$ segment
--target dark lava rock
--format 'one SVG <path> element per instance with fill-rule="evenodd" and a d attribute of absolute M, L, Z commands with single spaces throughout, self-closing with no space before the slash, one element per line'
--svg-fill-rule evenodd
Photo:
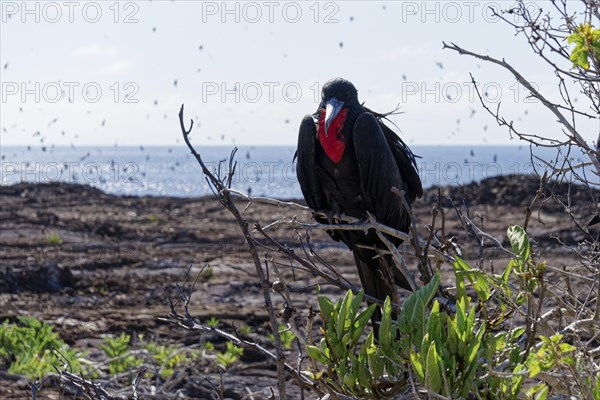
<path fill-rule="evenodd" d="M 64 267 L 54 262 L 49 262 L 44 266 L 40 266 L 17 268 L 6 267 L 0 270 L 0 291 L 7 292 L 16 293 L 24 291 L 45 292 L 58 292 L 66 288 L 75 286 L 75 278 L 69 267 Z"/>
<path fill-rule="evenodd" d="M 505 175 L 485 179 L 480 182 L 474 182 L 461 186 L 447 186 L 440 188 L 442 199 L 442 206 L 447 207 L 476 204 L 481 205 L 504 205 L 524 208 L 530 205 L 540 187 L 540 178 L 534 175 Z M 585 206 L 597 202 L 600 198 L 600 191 L 594 188 L 590 188 L 577 184 L 570 184 L 566 182 L 549 181 L 545 184 L 538 200 L 540 202 L 544 201 L 544 209 L 553 212 L 561 212 L 565 209 L 560 203 L 567 204 L 569 195 L 572 207 Z M 430 204 L 436 202 L 438 197 L 438 187 L 427 189 L 424 195 L 424 201 Z"/>

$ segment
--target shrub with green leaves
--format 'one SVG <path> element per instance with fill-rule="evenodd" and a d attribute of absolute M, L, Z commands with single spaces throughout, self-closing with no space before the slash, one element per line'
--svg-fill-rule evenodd
<path fill-rule="evenodd" d="M 396 322 L 392 318 L 392 307 L 388 297 L 384 303 L 378 341 L 367 327 L 375 304 L 361 311 L 362 291 L 355 296 L 349 291 L 335 304 L 324 295 L 318 298 L 323 325 L 321 332 L 323 337 L 317 345 L 310 345 L 305 349 L 312 360 L 312 369 L 307 373 L 328 391 L 365 398 L 387 398 L 412 390 L 407 377 L 411 375 L 416 377 L 421 387 L 447 398 L 468 398 L 476 393 L 479 398 L 508 399 L 526 398 L 545 399 L 553 388 L 557 389 L 555 376 L 578 376 L 576 348 L 566 341 L 563 335 L 527 337 L 527 332 L 533 332 L 532 326 L 517 326 L 512 318 L 517 309 L 528 309 L 545 271 L 545 263 L 533 261 L 529 240 L 526 233 L 521 227 L 513 226 L 506 231 L 515 256 L 498 276 L 473 268 L 461 258 L 455 258 L 454 266 L 455 292 L 451 302 L 436 299 L 441 279 L 439 273 L 426 285 L 413 293 L 405 300 Z M 593 375 L 587 379 L 589 393 L 600 400 L 600 376 L 597 368 Z"/>
<path fill-rule="evenodd" d="M 84 354 L 72 349 L 60 338 L 58 333 L 54 331 L 54 327 L 50 325 L 31 317 L 18 317 L 18 323 L 10 323 L 6 320 L 0 327 L 0 361 L 3 369 L 7 369 L 8 373 L 24 375 L 31 379 L 41 378 L 50 373 L 62 370 L 65 365 L 73 373 L 83 372 L 82 363 Z"/>
<path fill-rule="evenodd" d="M 376 399 L 397 385 L 399 363 L 389 338 L 392 334 L 390 301 L 386 299 L 380 331 L 380 346 L 376 345 L 372 330 L 365 340 L 361 340 L 376 305 L 372 305 L 360 312 L 360 307 L 363 297 L 362 291 L 355 296 L 349 290 L 344 297 L 334 304 L 331 300 L 324 296 L 318 297 L 323 325 L 322 331 L 323 337 L 317 346 L 309 345 L 306 349 L 308 354 L 313 361 L 313 371 L 309 371 L 311 377 L 337 392 Z"/>

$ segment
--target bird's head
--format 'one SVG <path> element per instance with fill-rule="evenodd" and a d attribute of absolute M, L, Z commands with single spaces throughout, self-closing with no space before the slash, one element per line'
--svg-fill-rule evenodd
<path fill-rule="evenodd" d="M 351 82 L 342 78 L 335 78 L 325 83 L 322 90 L 322 99 L 317 111 L 318 117 L 318 131 L 319 139 L 329 158 L 336 163 L 340 161 L 343 155 L 345 148 L 345 138 L 341 135 L 341 131 L 345 124 L 348 116 L 348 111 L 356 106 L 360 106 L 357 95 L 357 90 Z"/>

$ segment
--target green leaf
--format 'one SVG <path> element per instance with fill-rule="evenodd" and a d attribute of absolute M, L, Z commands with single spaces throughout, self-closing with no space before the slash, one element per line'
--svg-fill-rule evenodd
<path fill-rule="evenodd" d="M 442 386 L 441 368 L 440 364 L 439 355 L 437 354 L 435 342 L 432 342 L 427 353 L 427 358 L 426 379 L 425 386 L 429 389 L 437 393 L 439 393 Z"/>
<path fill-rule="evenodd" d="M 361 303 L 363 299 L 364 292 L 365 291 L 361 290 L 352 301 L 349 310 L 348 314 L 347 319 L 353 322 L 360 308 Z"/>
<path fill-rule="evenodd" d="M 523 292 L 520 292 L 515 299 L 515 303 L 517 306 L 521 306 L 522 305 L 526 302 L 527 298 L 527 294 Z"/>
<path fill-rule="evenodd" d="M 443 341 L 442 337 L 443 335 L 440 314 L 439 303 L 436 299 L 433 304 L 429 318 L 427 324 L 427 332 L 431 338 L 435 341 L 441 344 Z"/>
<path fill-rule="evenodd" d="M 360 313 L 356 318 L 354 322 L 351 340 L 351 344 L 353 345 L 357 344 L 360 337 L 365 330 L 365 328 L 377 306 L 374 303 L 365 310 Z"/>
<path fill-rule="evenodd" d="M 307 345 L 306 348 L 307 353 L 311 358 L 320 362 L 327 365 L 329 364 L 329 360 L 327 359 L 326 358 L 318 347 L 310 345 Z"/>
<path fill-rule="evenodd" d="M 507 344 L 506 340 L 507 336 L 507 332 L 503 332 L 496 334 L 491 340 L 490 345 L 490 349 L 491 353 L 494 353 L 505 348 Z"/>
<path fill-rule="evenodd" d="M 491 295 L 489 280 L 491 280 L 485 272 L 471 268 L 468 263 L 457 257 L 454 266 L 457 284 L 457 297 L 459 298 L 466 297 L 466 290 L 464 282 L 464 276 L 466 276 L 473 285 L 479 297 L 482 301 L 487 301 Z"/>
<path fill-rule="evenodd" d="M 482 271 L 476 271 L 474 287 L 478 294 L 481 300 L 485 302 L 490 298 L 491 294 L 489 283 L 489 277 Z"/>
<path fill-rule="evenodd" d="M 458 342 L 457 353 L 462 359 L 466 350 L 466 343 L 465 343 L 469 328 L 468 326 L 466 310 L 466 298 L 463 297 L 456 302 L 457 308 L 456 316 L 457 328 L 457 334 Z"/>
<path fill-rule="evenodd" d="M 521 358 L 520 353 L 520 351 L 518 347 L 513 347 L 510 351 L 509 355 L 509 359 L 510 363 L 515 364 L 519 362 Z"/>
<path fill-rule="evenodd" d="M 333 314 L 334 308 L 334 306 L 331 300 L 325 296 L 319 295 L 318 297 L 318 301 L 321 312 L 321 316 L 325 325 L 326 326 L 331 319 Z"/>
<path fill-rule="evenodd" d="M 540 383 L 532 387 L 526 392 L 527 398 L 532 398 L 535 400 L 545 400 L 547 397 L 549 390 L 548 386 L 544 383 Z"/>
<path fill-rule="evenodd" d="M 385 354 L 389 353 L 390 351 L 392 337 L 391 320 L 391 303 L 389 297 L 386 297 L 383 308 L 382 312 L 383 312 L 381 323 L 379 330 L 379 343 L 380 347 Z"/>
<path fill-rule="evenodd" d="M 458 332 L 462 336 L 466 332 L 468 328 L 467 323 L 467 315 L 466 310 L 467 306 L 465 298 L 460 298 L 456 303 L 456 316 L 457 322 Z"/>
<path fill-rule="evenodd" d="M 563 343 L 559 345 L 559 349 L 561 353 L 565 353 L 569 352 L 577 350 L 576 349 L 576 347 L 570 344 L 566 343 Z"/>
<path fill-rule="evenodd" d="M 336 332 L 333 330 L 327 330 L 327 336 L 328 342 L 335 358 L 335 359 L 340 360 L 345 360 L 348 351 L 346 347 L 340 338 L 338 338 Z"/>
<path fill-rule="evenodd" d="M 482 338 L 485 330 L 483 325 L 482 325 L 473 339 L 469 343 L 465 356 L 466 361 L 469 365 L 474 363 L 476 366 L 477 362 L 477 356 L 481 343 Z"/>
<path fill-rule="evenodd" d="M 524 272 L 523 269 L 526 263 L 530 258 L 530 245 L 527 234 L 523 228 L 517 225 L 513 225 L 508 228 L 507 233 L 508 238 L 513 250 L 519 261 L 519 265 L 521 270 L 520 272 Z"/>
<path fill-rule="evenodd" d="M 440 280 L 440 275 L 436 274 L 429 283 L 411 294 L 405 301 L 398 318 L 398 325 L 400 332 L 406 335 L 410 335 L 411 341 L 415 346 L 420 346 L 423 333 L 426 306 L 431 302 L 439 286 Z M 412 325 L 418 321 L 418 325 Z"/>
<path fill-rule="evenodd" d="M 353 354 L 349 354 L 349 360 L 351 364 L 350 369 L 344 374 L 343 379 L 344 384 L 347 385 L 350 390 L 353 391 L 355 390 L 357 382 L 358 368 L 358 363 L 356 358 Z"/>
<path fill-rule="evenodd" d="M 449 321 L 448 326 L 448 348 L 451 354 L 458 354 L 458 325 L 457 320 L 458 319 L 454 318 Z"/>
<path fill-rule="evenodd" d="M 421 362 L 426 368 L 427 362 L 427 358 L 428 352 L 432 342 L 430 339 L 429 335 L 426 333 L 423 337 L 422 341 L 420 345 L 415 347 L 420 351 L 421 360 Z"/>
<path fill-rule="evenodd" d="M 465 354 L 464 367 L 464 373 L 461 377 L 463 382 L 461 393 L 461 397 L 468 398 L 468 393 L 478 389 L 477 388 L 474 378 L 476 374 L 479 361 L 477 357 L 481 345 L 484 332 L 485 331 L 484 326 L 481 326 L 478 332 L 475 336 L 469 343 Z"/>
<path fill-rule="evenodd" d="M 367 355 L 369 363 L 375 379 L 379 379 L 383 374 L 384 367 L 385 365 L 383 357 L 380 355 L 377 347 L 374 343 L 374 334 L 372 330 L 367 338 L 368 347 L 367 348 Z"/>
<path fill-rule="evenodd" d="M 563 358 L 562 356 L 561 362 L 568 365 L 575 365 L 576 363 L 575 359 L 573 357 L 569 356 L 564 356 Z"/>
<path fill-rule="evenodd" d="M 358 367 L 357 375 L 359 384 L 363 387 L 366 388 L 371 386 L 372 378 L 372 377 L 368 369 L 361 362 Z"/>
<path fill-rule="evenodd" d="M 471 270 L 471 267 L 463 260 L 458 257 L 455 258 L 454 268 L 456 279 L 457 292 L 456 295 L 458 299 L 466 297 L 466 290 L 463 276 L 459 273 L 462 271 Z"/>
<path fill-rule="evenodd" d="M 400 369 L 399 368 L 399 364 L 393 360 L 389 358 L 386 361 L 386 369 L 390 377 L 398 377 Z"/>
<path fill-rule="evenodd" d="M 504 283 L 508 283 L 509 278 L 513 268 L 518 267 L 518 263 L 516 260 L 512 259 L 513 260 L 510 260 L 501 277 L 501 278 Z"/>
<path fill-rule="evenodd" d="M 550 338 L 546 336 L 540 335 L 539 337 L 540 339 L 544 344 L 549 346 L 552 345 L 552 338 Z M 553 336 L 553 337 L 557 338 L 556 337 L 560 340 L 562 337 L 562 335 L 558 334 Z"/>
<path fill-rule="evenodd" d="M 348 311 L 350 307 L 352 301 L 353 295 L 351 290 L 348 290 L 341 303 L 340 310 L 339 308 L 336 324 L 336 331 L 338 339 L 342 339 L 345 333 L 346 325 L 350 326 L 350 324 L 347 318 Z"/>
<path fill-rule="evenodd" d="M 532 378 L 533 378 L 539 374 L 542 370 L 540 363 L 540 362 L 534 359 L 529 362 L 529 377 Z"/>
<path fill-rule="evenodd" d="M 410 359 L 413 370 L 417 376 L 420 381 L 424 384 L 425 382 L 425 374 L 424 370 L 423 365 L 418 354 L 414 351 L 411 348 L 410 355 Z"/>
<path fill-rule="evenodd" d="M 524 380 L 524 375 L 518 373 L 525 370 L 525 367 L 521 364 L 517 364 L 513 370 L 513 374 L 515 374 L 515 375 L 512 379 L 512 384 L 509 388 L 513 397 L 514 397 L 515 399 L 519 392 L 520 394 L 522 384 Z"/>
<path fill-rule="evenodd" d="M 513 341 L 517 340 L 520 337 L 525 333 L 525 328 L 521 327 L 517 328 L 516 328 L 511 331 L 510 332 L 510 340 Z"/>
<path fill-rule="evenodd" d="M 424 334 L 425 325 L 426 307 L 421 297 L 417 297 L 415 302 L 413 311 L 412 316 L 409 322 L 411 326 L 413 331 L 413 335 L 417 338 L 422 338 Z"/>
<path fill-rule="evenodd" d="M 473 305 L 470 310 L 466 320 L 467 324 L 467 327 L 465 333 L 465 340 L 468 340 L 467 341 L 471 339 L 474 333 L 475 327 L 475 319 L 476 313 L 475 306 Z"/>
<path fill-rule="evenodd" d="M 457 374 L 459 373 L 457 365 L 456 357 L 453 355 L 454 356 L 450 356 L 446 359 L 442 359 L 446 361 L 444 363 L 446 366 L 446 373 L 451 381 L 454 381 Z"/>
<path fill-rule="evenodd" d="M 543 388 L 538 392 L 534 398 L 536 400 L 546 400 L 549 392 L 549 388 L 547 385 L 543 384 Z"/>

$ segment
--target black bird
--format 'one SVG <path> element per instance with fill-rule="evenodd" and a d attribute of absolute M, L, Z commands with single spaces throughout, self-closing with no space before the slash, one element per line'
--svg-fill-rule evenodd
<path fill-rule="evenodd" d="M 388 114 L 380 114 L 370 110 L 359 103 L 356 89 L 352 83 L 342 78 L 336 78 L 326 83 L 322 90 L 322 100 L 315 114 L 305 116 L 300 126 L 297 153 L 297 176 L 305 199 L 309 207 L 316 211 L 324 211 L 329 217 L 316 216 L 317 221 L 323 223 L 336 223 L 334 216 L 342 214 L 363 219 L 369 211 L 376 217 L 377 221 L 403 232 L 407 232 L 410 225 L 410 216 L 403 206 L 401 199 L 391 191 L 392 186 L 404 191 L 407 203 L 412 204 L 416 197 L 421 197 L 423 193 L 421 182 L 417 170 L 415 156 L 407 146 L 383 121 Z M 382 275 L 382 267 L 387 266 L 391 267 L 396 284 L 406 289 L 411 289 L 406 279 L 394 265 L 392 256 L 388 254 L 380 257 L 375 250 L 363 248 L 367 246 L 388 250 L 385 245 L 372 230 L 368 232 L 335 230 L 327 232 L 334 240 L 343 242 L 353 251 L 358 271 L 365 293 L 383 301 L 396 288 L 387 284 Z M 382 318 L 380 309 L 373 314 L 373 325 Z M 388 237 L 397 246 L 402 242 L 399 238 Z"/>

